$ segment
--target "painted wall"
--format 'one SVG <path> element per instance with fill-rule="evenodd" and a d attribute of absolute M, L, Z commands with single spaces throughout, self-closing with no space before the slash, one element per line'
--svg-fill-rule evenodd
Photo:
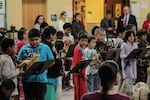
<path fill-rule="evenodd" d="M 7 6 L 6 4 L 7 10 L 7 23 L 8 29 L 11 25 L 15 25 L 17 30 L 18 29 L 21 27 L 22 27 L 23 22 L 22 21 L 22 0 L 6 0 L 7 2 Z M 56 26 L 56 22 L 52 22 L 50 19 L 50 15 L 52 14 L 56 14 L 58 18 L 60 13 L 60 12 L 64 10 L 68 9 L 68 7 L 72 7 L 72 0 L 60 0 L 62 1 L 58 0 L 46 0 L 47 4 L 47 15 L 46 19 L 47 17 L 46 21 L 51 25 L 52 25 Z M 69 17 L 68 20 L 71 20 Z"/>
<path fill-rule="evenodd" d="M 91 28 L 92 30 L 93 26 L 97 25 L 100 26 L 100 22 L 102 18 L 103 20 L 104 14 L 104 0 L 86 0 L 85 6 L 86 5 L 85 9 L 86 13 L 86 22 L 87 26 L 86 24 L 86 29 L 89 34 L 91 33 Z"/>
<path fill-rule="evenodd" d="M 18 28 L 22 27 L 22 0 L 6 0 L 6 4 L 7 18 L 7 27 L 8 29 L 11 25 L 15 25 L 17 30 Z"/>
<path fill-rule="evenodd" d="M 68 13 L 69 9 L 72 9 L 72 5 L 73 7 L 72 3 L 73 5 L 72 0 L 47 0 L 47 22 L 51 25 L 52 25 L 56 27 L 57 25 L 57 21 L 51 21 L 51 17 L 50 19 L 51 14 L 56 14 L 57 15 L 57 19 L 58 19 L 60 14 L 62 11 L 66 11 L 66 9 Z M 70 21 L 73 19 L 68 16 L 69 17 L 68 20 Z"/>
<path fill-rule="evenodd" d="M 147 13 L 150 12 L 149 8 L 150 10 L 150 0 L 130 0 L 130 2 L 133 2 L 134 2 L 134 1 L 139 3 L 139 6 L 138 6 L 140 9 L 141 10 L 137 12 L 140 12 L 140 18 L 137 18 L 138 24 L 139 24 L 138 27 L 139 25 L 138 29 L 141 29 L 143 24 L 144 20 L 146 20 Z M 135 16 L 137 17 L 136 14 Z M 137 8 L 133 8 L 135 9 Z M 138 10 L 134 10 L 136 11 Z M 131 4 L 132 3 L 130 3 L 130 4 Z"/>

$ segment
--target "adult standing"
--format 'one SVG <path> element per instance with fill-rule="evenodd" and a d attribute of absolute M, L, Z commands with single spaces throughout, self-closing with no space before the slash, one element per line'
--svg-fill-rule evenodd
<path fill-rule="evenodd" d="M 105 29 L 105 30 L 107 34 L 107 35 L 112 34 L 115 30 L 115 23 L 113 18 L 112 17 L 112 13 L 109 9 L 108 11 L 107 9 L 105 18 L 101 20 L 101 24 L 100 22 L 102 28 Z"/>
<path fill-rule="evenodd" d="M 129 6 L 124 6 L 123 9 L 123 15 L 121 15 L 118 21 L 118 23 L 117 30 L 118 30 L 122 27 L 126 27 L 127 25 L 132 24 L 136 26 L 136 30 L 137 28 L 137 24 L 136 17 L 135 16 L 131 14 Z"/>
<path fill-rule="evenodd" d="M 44 21 L 45 23 L 45 19 L 43 15 L 38 15 L 35 20 L 34 24 L 34 28 L 35 28 L 40 31 L 40 26 Z"/>
<path fill-rule="evenodd" d="M 147 20 L 144 21 L 143 25 L 143 29 L 147 31 L 148 35 L 147 41 L 150 43 L 150 11 L 147 15 Z"/>
<path fill-rule="evenodd" d="M 85 31 L 85 28 L 82 22 L 81 21 L 81 14 L 80 13 L 76 13 L 74 16 L 74 18 L 72 24 L 72 33 L 75 39 L 77 39 L 78 35 L 79 32 L 84 31 Z"/>
<path fill-rule="evenodd" d="M 67 12 L 66 11 L 62 11 L 60 14 L 59 20 L 57 22 L 57 31 L 62 31 L 63 32 L 64 31 L 63 26 L 66 22 L 70 22 L 67 20 Z"/>

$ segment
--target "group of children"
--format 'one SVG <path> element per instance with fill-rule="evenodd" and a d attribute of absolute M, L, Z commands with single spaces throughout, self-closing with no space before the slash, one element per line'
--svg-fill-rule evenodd
<path fill-rule="evenodd" d="M 25 100 L 57 100 L 58 95 L 59 95 L 58 91 L 58 87 L 60 83 L 59 78 L 62 74 L 61 71 L 73 69 L 80 61 L 85 60 L 93 60 L 86 68 L 81 71 L 80 75 L 76 73 L 73 74 L 74 84 L 74 100 L 79 100 L 84 93 L 89 92 L 97 91 L 100 87 L 100 80 L 98 72 L 99 66 L 105 60 L 110 48 L 121 48 L 120 56 L 120 60 L 117 62 L 120 68 L 122 76 L 123 81 L 121 86 L 120 91 L 125 93 L 130 96 L 132 96 L 132 86 L 137 82 L 147 82 L 147 65 L 142 66 L 138 66 L 136 59 L 131 59 L 127 60 L 126 58 L 134 49 L 144 47 L 145 49 L 148 45 L 147 38 L 147 32 L 143 30 L 136 33 L 130 29 L 126 30 L 123 28 L 117 32 L 117 37 L 112 45 L 108 47 L 105 30 L 101 28 L 97 27 L 94 29 L 92 37 L 90 36 L 84 31 L 78 32 L 78 39 L 76 44 L 74 38 L 71 34 L 72 30 L 72 26 L 70 23 L 66 23 L 63 25 L 64 33 L 60 31 L 58 33 L 53 26 L 49 26 L 47 23 L 43 22 L 40 27 L 41 32 L 34 28 L 28 32 L 25 28 L 21 28 L 18 32 L 17 50 L 16 54 L 15 42 L 13 39 L 5 38 L 1 40 L 0 47 L 0 72 L 0 76 L 1 82 L 11 78 L 15 84 L 11 89 L 13 98 L 15 99 L 17 95 L 21 95 L 23 91 L 25 95 Z M 50 60 L 55 60 L 55 64 L 40 74 L 34 74 L 27 76 L 22 76 L 25 72 L 25 67 L 31 63 L 31 59 L 38 54 L 39 56 L 37 62 L 40 62 Z M 64 63 L 67 67 L 63 67 L 63 62 L 61 58 L 63 53 L 67 53 L 63 50 L 68 50 L 70 45 L 74 44 L 75 46 L 73 52 L 72 62 L 67 65 Z M 127 88 L 122 89 L 123 85 Z M 18 84 L 18 75 L 20 83 Z M 17 54 L 17 59 L 14 58 Z M 19 85 L 19 93 L 18 91 L 18 87 Z M 136 40 L 138 36 L 138 41 Z M 58 43 L 56 47 L 56 42 Z M 80 91 L 80 94 L 77 92 Z"/>

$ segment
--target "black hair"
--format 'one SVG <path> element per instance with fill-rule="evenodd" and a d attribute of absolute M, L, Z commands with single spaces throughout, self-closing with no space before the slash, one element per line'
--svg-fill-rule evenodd
<path fill-rule="evenodd" d="M 89 43 L 93 40 L 95 40 L 95 37 L 93 36 L 89 36 L 88 39 L 88 43 Z"/>
<path fill-rule="evenodd" d="M 87 33 L 88 32 L 82 31 L 78 33 L 78 41 L 81 39 L 88 39 Z"/>
<path fill-rule="evenodd" d="M 141 30 L 138 31 L 136 35 L 137 35 L 139 39 L 140 37 L 141 39 L 142 35 L 147 35 L 148 34 L 146 30 L 141 29 Z"/>
<path fill-rule="evenodd" d="M 118 29 L 116 35 L 117 36 L 121 33 L 125 32 L 126 30 L 126 28 L 124 27 L 122 27 Z"/>
<path fill-rule="evenodd" d="M 5 87 L 7 89 L 5 90 L 9 90 L 13 89 L 14 91 L 15 87 L 15 83 L 10 79 L 7 79 L 2 82 L 1 87 Z"/>
<path fill-rule="evenodd" d="M 125 37 L 124 42 L 127 42 L 128 41 L 128 37 L 130 37 L 132 33 L 135 37 L 135 35 L 134 31 L 130 30 L 127 30 L 126 33 Z"/>
<path fill-rule="evenodd" d="M 73 15 L 73 20 L 76 20 L 77 16 L 82 15 L 79 13 L 75 13 L 74 17 Z"/>
<path fill-rule="evenodd" d="M 38 15 L 35 20 L 34 25 L 37 23 L 40 23 L 38 21 L 40 17 L 44 17 L 43 18 L 45 17 L 42 15 Z"/>
<path fill-rule="evenodd" d="M 72 25 L 69 23 L 65 23 L 63 26 L 64 31 L 66 28 L 72 28 Z"/>
<path fill-rule="evenodd" d="M 40 29 L 42 28 L 46 28 L 44 27 L 48 26 L 48 23 L 44 22 L 42 24 L 41 22 Z"/>
<path fill-rule="evenodd" d="M 94 26 L 91 31 L 91 34 L 94 35 L 95 35 L 95 31 L 98 27 L 99 29 L 99 26 Z"/>
<path fill-rule="evenodd" d="M 27 29 L 22 27 L 23 28 L 20 28 L 17 35 L 18 39 L 18 40 L 22 40 L 23 38 L 24 33 L 28 30 Z"/>
<path fill-rule="evenodd" d="M 38 37 L 40 37 L 40 31 L 34 28 L 33 28 L 29 31 L 28 36 L 29 38 Z"/>
<path fill-rule="evenodd" d="M 111 60 L 106 60 L 108 61 L 105 61 L 101 64 L 99 69 L 98 72 L 98 73 L 100 77 L 102 89 L 103 98 L 102 96 L 103 100 L 107 100 L 107 94 L 108 90 L 110 90 L 113 85 L 114 82 L 116 78 L 117 73 L 119 72 L 119 68 L 117 63 Z"/>
<path fill-rule="evenodd" d="M 44 40 L 49 39 L 51 38 L 50 35 L 55 35 L 56 33 L 56 29 L 52 26 L 47 26 L 44 30 L 43 34 L 42 35 L 42 41 L 46 41 Z"/>
<path fill-rule="evenodd" d="M 107 14 L 111 14 L 113 13 L 109 10 L 106 11 L 106 16 Z"/>
<path fill-rule="evenodd" d="M 66 12 L 67 11 L 62 11 L 60 14 L 60 16 L 63 16 Z"/>
<path fill-rule="evenodd" d="M 62 31 L 59 31 L 56 33 L 57 39 L 62 39 L 64 35 Z"/>
<path fill-rule="evenodd" d="M 0 42 L 0 46 L 2 50 L 3 51 L 7 51 L 9 47 L 11 47 L 15 45 L 15 43 L 13 39 L 7 38 L 6 38 L 2 39 L 2 41 Z"/>

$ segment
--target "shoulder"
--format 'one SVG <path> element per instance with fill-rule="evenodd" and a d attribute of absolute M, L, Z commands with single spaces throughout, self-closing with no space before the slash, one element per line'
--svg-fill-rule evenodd
<path fill-rule="evenodd" d="M 10 60 L 12 58 L 10 56 L 6 54 L 2 54 L 1 56 L 0 54 L 0 58 L 2 58 L 4 60 Z"/>
<path fill-rule="evenodd" d="M 101 94 L 97 92 L 90 92 L 92 93 L 87 93 L 83 95 L 81 100 L 96 100 L 96 98 L 100 98 L 101 96 Z"/>
<path fill-rule="evenodd" d="M 117 93 L 119 94 L 115 96 L 117 96 L 121 98 L 123 99 L 121 100 L 130 100 L 132 99 L 128 96 L 124 94 L 120 93 Z"/>
<path fill-rule="evenodd" d="M 45 49 L 49 49 L 49 46 L 43 43 L 40 43 L 39 46 L 39 48 Z"/>
<path fill-rule="evenodd" d="M 130 13 L 130 17 L 136 18 L 135 17 L 135 15 L 131 14 Z"/>

